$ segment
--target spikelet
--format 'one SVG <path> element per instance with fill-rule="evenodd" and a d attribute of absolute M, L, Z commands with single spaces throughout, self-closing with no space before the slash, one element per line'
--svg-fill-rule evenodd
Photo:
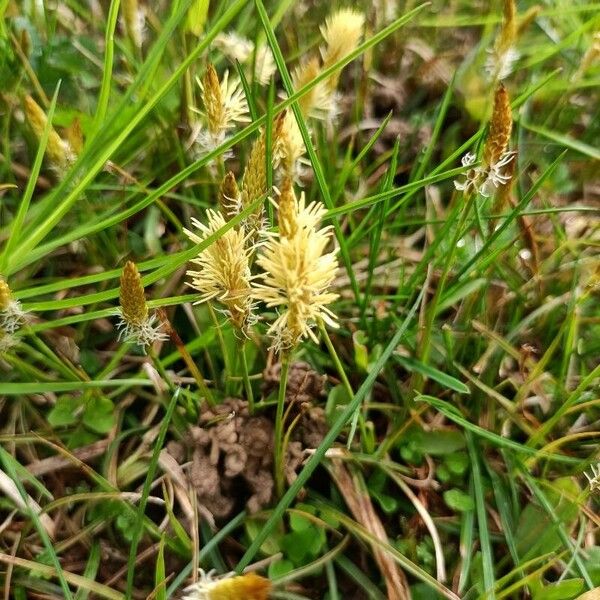
<path fill-rule="evenodd" d="M 235 327 L 245 333 L 254 320 L 250 282 L 252 278 L 250 271 L 249 258 L 253 249 L 247 243 L 248 236 L 243 229 L 230 228 L 201 252 L 191 262 L 197 265 L 199 270 L 186 271 L 193 280 L 187 284 L 201 293 L 198 303 L 215 299 L 225 306 L 225 313 Z M 227 224 L 223 215 L 208 208 L 206 212 L 208 222 L 207 226 L 193 218 L 192 223 L 200 232 L 200 236 L 185 228 L 184 232 L 193 243 L 200 244 Z"/>
<path fill-rule="evenodd" d="M 267 194 L 266 159 L 266 135 L 264 129 L 252 145 L 249 157 L 244 170 L 240 197 L 241 199 L 240 208 L 245 209 L 259 198 Z M 259 207 L 246 219 L 244 226 L 249 235 L 249 239 L 252 245 L 256 240 L 257 236 L 264 227 L 264 203 L 260 203 Z"/>
<path fill-rule="evenodd" d="M 220 211 L 226 221 L 228 221 L 240 212 L 241 202 L 240 194 L 234 174 L 230 170 L 224 177 L 220 185 L 219 192 L 219 205 Z"/>
<path fill-rule="evenodd" d="M 134 47 L 141 48 L 143 43 L 145 24 L 145 14 L 143 8 L 139 7 L 138 0 L 122 0 L 122 22 L 126 33 Z"/>
<path fill-rule="evenodd" d="M 465 178 L 454 182 L 455 188 L 467 194 L 477 192 L 486 197 L 492 196 L 498 188 L 508 183 L 512 176 L 512 172 L 507 172 L 506 169 L 514 159 L 515 153 L 508 150 L 512 126 L 512 113 L 508 93 L 503 85 L 499 84 L 495 93 L 493 110 L 487 139 L 484 148 L 482 165 L 475 166 L 476 158 L 474 154 L 469 153 L 462 158 L 462 165 L 469 168 L 465 174 Z"/>
<path fill-rule="evenodd" d="M 202 100 L 204 107 L 204 112 L 192 107 L 192 110 L 203 117 L 202 122 L 199 122 L 192 136 L 192 142 L 198 145 L 202 151 L 210 151 L 216 148 L 225 141 L 228 130 L 234 127 L 236 123 L 242 123 L 249 122 L 248 107 L 240 82 L 236 79 L 229 79 L 229 72 L 225 71 L 221 82 L 213 65 L 209 62 L 202 80 L 197 82 L 201 90 Z"/>
<path fill-rule="evenodd" d="M 248 77 L 252 76 L 251 69 L 254 68 L 254 81 L 256 81 L 261 85 L 266 85 L 275 71 L 276 67 L 273 55 L 268 45 L 262 44 L 257 48 L 253 60 L 251 60 L 255 47 L 253 42 L 234 31 L 224 33 L 220 33 L 215 37 L 214 44 L 227 58 L 233 62 L 238 62 L 245 65 L 245 71 Z"/>
<path fill-rule="evenodd" d="M 335 112 L 334 99 L 334 95 L 324 81 L 320 82 L 307 93 L 298 99 L 298 103 L 304 116 L 322 119 L 327 117 Z M 293 72 L 293 79 L 294 87 L 297 91 L 318 77 L 321 71 L 321 66 L 317 57 L 312 57 L 299 65 Z"/>
<path fill-rule="evenodd" d="M 6 331 L 0 327 L 0 355 L 4 354 L 14 347 L 17 343 L 17 338 Z"/>
<path fill-rule="evenodd" d="M 493 109 L 488 135 L 484 149 L 483 160 L 485 165 L 492 165 L 497 163 L 508 147 L 512 130 L 512 110 L 510 104 L 508 93 L 504 85 L 500 84 L 497 88 L 495 93 Z"/>
<path fill-rule="evenodd" d="M 278 215 L 279 236 L 289 238 L 296 234 L 298 225 L 297 202 L 293 188 L 291 177 L 286 177 L 283 181 L 279 194 L 278 205 Z"/>
<path fill-rule="evenodd" d="M 0 328 L 7 336 L 17 331 L 23 324 L 25 319 L 25 313 L 22 308 L 20 302 L 14 299 L 9 286 L 4 280 L 0 280 Z"/>
<path fill-rule="evenodd" d="M 296 181 L 300 178 L 300 163 L 305 152 L 305 145 L 294 114 L 290 110 L 286 110 L 278 116 L 276 123 L 276 133 L 273 151 L 274 165 L 278 170 L 282 172 L 282 178 L 289 177 Z"/>
<path fill-rule="evenodd" d="M 503 22 L 493 50 L 491 52 L 485 67 L 488 74 L 493 80 L 503 80 L 512 72 L 514 64 L 519 57 L 519 54 L 515 47 L 515 43 L 517 38 L 518 29 L 515 0 L 504 0 Z"/>
<path fill-rule="evenodd" d="M 213 571 L 206 573 L 200 569 L 200 581 L 190 586 L 185 590 L 186 594 L 182 600 L 267 600 L 269 596 L 272 586 L 270 581 L 253 573 L 237 576 L 231 574 L 216 578 Z"/>
<path fill-rule="evenodd" d="M 74 160 L 74 153 L 68 142 L 62 139 L 54 129 L 50 127 L 46 149 L 46 154 L 51 164 L 62 174 Z M 41 140 L 48 121 L 46 115 L 42 109 L 31 96 L 27 95 L 24 99 L 24 108 L 26 121 L 31 128 L 37 139 Z"/>
<path fill-rule="evenodd" d="M 335 13 L 326 20 L 325 25 L 321 28 L 321 32 L 326 44 L 321 50 L 321 54 L 323 62 L 323 68 L 327 68 L 349 55 L 358 45 L 360 41 L 364 24 L 364 15 L 351 9 L 342 9 Z M 335 90 L 339 79 L 339 71 L 329 77 L 327 81 L 331 91 Z"/>
<path fill-rule="evenodd" d="M 234 31 L 218 33 L 213 42 L 214 46 L 220 50 L 224 55 L 232 61 L 237 61 L 241 63 L 245 63 L 252 53 L 254 49 L 254 45 L 252 41 Z"/>
<path fill-rule="evenodd" d="M 254 64 L 254 80 L 258 82 L 261 85 L 265 85 L 269 83 L 269 81 L 276 70 L 276 64 L 271 50 L 269 46 L 265 44 L 261 44 L 256 50 Z"/>
<path fill-rule="evenodd" d="M 165 340 L 167 336 L 159 331 L 160 325 L 156 326 L 156 315 L 149 316 L 144 289 L 137 266 L 131 260 L 125 264 L 120 280 L 120 291 L 119 298 L 121 318 L 118 326 L 120 330 L 119 339 L 123 338 L 128 341 L 136 343 L 144 348 L 157 340 Z"/>
<path fill-rule="evenodd" d="M 333 327 L 337 327 L 336 317 L 327 306 L 339 296 L 328 290 L 338 270 L 336 252 L 324 253 L 331 240 L 331 227 L 317 228 L 326 211 L 319 201 L 306 206 L 303 193 L 298 202 L 287 184 L 281 194 L 278 214 L 280 229 L 278 234 L 268 234 L 256 262 L 263 270 L 261 283 L 254 283 L 254 297 L 270 308 L 277 308 L 279 315 L 268 331 L 273 340 L 272 347 L 278 352 L 291 350 L 303 339 L 308 337 L 317 341 L 312 329 L 319 319 Z"/>

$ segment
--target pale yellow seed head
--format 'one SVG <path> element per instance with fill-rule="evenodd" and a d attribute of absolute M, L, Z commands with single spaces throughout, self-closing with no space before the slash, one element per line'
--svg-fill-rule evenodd
<path fill-rule="evenodd" d="M 322 59 L 324 68 L 331 66 L 351 53 L 358 45 L 361 38 L 365 20 L 363 14 L 357 11 L 350 9 L 342 9 L 332 15 L 326 20 L 325 25 L 320 29 L 326 45 L 321 50 Z M 339 72 L 329 77 L 328 84 L 331 90 L 336 88 L 339 77 Z"/>
<path fill-rule="evenodd" d="M 140 274 L 136 266 L 132 261 L 128 261 L 125 265 L 120 280 L 120 294 L 119 298 L 123 320 L 127 325 L 140 327 L 148 320 L 148 309 Z"/>
<path fill-rule="evenodd" d="M 199 582 L 187 588 L 186 593 L 183 600 L 268 600 L 272 588 L 272 584 L 269 580 L 254 573 L 250 573 L 238 576 L 230 575 L 219 578 L 215 578 L 210 574 L 206 574 L 201 571 L 201 578 Z"/>
<path fill-rule="evenodd" d="M 297 220 L 297 202 L 292 183 L 291 177 L 287 176 L 283 179 L 280 189 L 280 193 L 278 201 L 278 214 L 279 234 L 283 237 L 291 237 L 296 233 L 298 225 Z"/>
<path fill-rule="evenodd" d="M 337 327 L 336 317 L 328 307 L 338 296 L 328 290 L 338 270 L 336 252 L 324 252 L 331 241 L 331 228 L 316 229 L 325 212 L 323 205 L 315 201 L 306 208 L 303 194 L 299 201 L 289 194 L 284 203 L 294 201 L 295 207 L 290 213 L 294 215 L 293 231 L 283 231 L 292 235 L 269 235 L 266 240 L 257 259 L 257 263 L 263 270 L 261 283 L 254 283 L 254 297 L 270 308 L 275 308 L 279 315 L 269 329 L 275 351 L 285 351 L 293 349 L 302 339 L 309 337 L 317 341 L 312 329 L 320 319 L 333 327 Z"/>
<path fill-rule="evenodd" d="M 234 326 L 241 330 L 245 330 L 252 320 L 252 313 L 249 256 L 253 249 L 247 245 L 247 235 L 243 229 L 230 228 L 201 252 L 191 262 L 198 266 L 198 270 L 191 270 L 186 273 L 193 279 L 188 284 L 201 293 L 199 302 L 216 300 L 225 306 L 226 312 Z M 208 223 L 204 224 L 193 218 L 191 223 L 200 231 L 199 235 L 184 228 L 185 233 L 193 243 L 199 244 L 226 226 L 226 222 L 222 214 L 209 209 L 207 213 Z"/>
<path fill-rule="evenodd" d="M 72 152 L 68 143 L 65 142 L 52 127 L 50 127 L 46 149 L 46 154 L 49 160 L 58 168 L 62 170 L 67 167 L 72 158 Z M 24 109 L 26 121 L 39 141 L 42 137 L 48 121 L 45 113 L 30 95 L 24 97 Z"/>

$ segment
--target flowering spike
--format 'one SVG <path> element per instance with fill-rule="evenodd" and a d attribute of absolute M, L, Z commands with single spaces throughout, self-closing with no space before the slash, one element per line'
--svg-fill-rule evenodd
<path fill-rule="evenodd" d="M 232 128 L 237 123 L 249 122 L 248 107 L 244 92 L 238 79 L 229 79 L 229 72 L 226 70 L 220 83 L 214 66 L 209 62 L 202 80 L 198 81 L 201 91 L 204 113 L 192 107 L 193 112 L 200 113 L 203 117 L 202 121 L 197 124 L 193 133 L 192 142 L 197 144 L 201 150 L 210 151 L 222 144 L 226 138 L 227 130 Z"/>
<path fill-rule="evenodd" d="M 49 132 L 46 148 L 47 156 L 51 163 L 60 171 L 64 171 L 74 159 L 74 155 L 69 143 L 63 140 L 51 125 Z M 26 121 L 31 128 L 37 139 L 41 140 L 48 121 L 47 117 L 42 109 L 31 96 L 27 95 L 24 99 L 24 109 Z"/>
<path fill-rule="evenodd" d="M 484 149 L 483 158 L 484 164 L 488 165 L 492 165 L 498 162 L 508 147 L 512 129 L 512 113 L 509 96 L 506 89 L 502 83 L 497 88 L 495 93 L 493 110 L 488 135 Z"/>
<path fill-rule="evenodd" d="M 133 261 L 128 261 L 123 270 L 120 280 L 120 293 L 119 298 L 121 313 L 121 320 L 118 325 L 121 330 L 119 338 L 123 337 L 127 340 L 144 347 L 156 341 L 165 340 L 167 336 L 159 331 L 160 325 L 156 326 L 156 315 L 149 316 L 144 289 L 138 269 Z"/>
<path fill-rule="evenodd" d="M 148 313 L 144 289 L 141 281 L 141 277 L 136 265 L 132 261 L 128 261 L 123 270 L 120 280 L 120 305 L 123 318 L 130 324 L 139 325 L 147 319 Z"/>
<path fill-rule="evenodd" d="M 183 600 L 266 600 L 269 596 L 272 586 L 269 580 L 253 573 L 237 576 L 231 574 L 221 577 L 216 577 L 212 571 L 208 573 L 200 570 L 200 581 L 188 587 Z"/>
<path fill-rule="evenodd" d="M 231 171 L 227 172 L 222 181 L 219 190 L 219 209 L 227 222 L 240 212 L 240 203 L 241 201 L 240 194 L 234 174 Z"/>
<path fill-rule="evenodd" d="M 225 305 L 225 311 L 233 325 L 244 333 L 253 320 L 250 280 L 249 256 L 253 249 L 247 245 L 247 236 L 242 229 L 230 228 L 217 239 L 199 253 L 191 262 L 199 266 L 199 270 L 186 272 L 193 280 L 187 284 L 201 293 L 199 303 L 214 299 Z M 200 244 L 227 225 L 223 215 L 207 209 L 208 224 L 205 225 L 193 218 L 192 223 L 200 232 L 200 236 L 185 228 L 184 232 L 193 243 Z"/>
<path fill-rule="evenodd" d="M 281 231 L 277 234 L 269 234 L 256 261 L 265 273 L 260 275 L 262 283 L 254 285 L 254 297 L 264 302 L 267 307 L 281 309 L 279 316 L 269 328 L 275 350 L 282 351 L 292 349 L 304 338 L 309 337 L 316 341 L 312 328 L 320 318 L 330 326 L 337 327 L 336 317 L 327 306 L 339 296 L 328 290 L 337 272 L 338 265 L 335 251 L 325 254 L 324 250 L 331 240 L 331 227 L 318 230 L 317 226 L 326 211 L 321 203 L 315 202 L 305 207 L 304 193 L 297 202 L 292 190 L 283 189 L 283 217 L 281 205 L 278 210 Z"/>
<path fill-rule="evenodd" d="M 328 68 L 347 56 L 357 47 L 362 35 L 362 31 L 364 24 L 364 15 L 351 9 L 342 9 L 337 12 L 328 18 L 321 30 L 322 35 L 326 43 L 325 47 L 321 49 L 321 53 L 323 62 L 323 67 Z M 337 85 L 339 78 L 339 71 L 328 78 L 328 85 L 330 90 L 334 90 Z"/>

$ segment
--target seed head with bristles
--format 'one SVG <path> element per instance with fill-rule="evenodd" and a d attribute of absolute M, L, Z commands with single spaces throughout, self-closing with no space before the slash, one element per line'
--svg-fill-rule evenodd
<path fill-rule="evenodd" d="M 219 577 L 215 576 L 213 571 L 207 573 L 200 569 L 200 581 L 186 588 L 183 600 L 268 600 L 272 585 L 269 580 L 253 573 L 237 576 L 233 573 Z"/>
<path fill-rule="evenodd" d="M 119 339 L 123 338 L 128 341 L 136 343 L 144 348 L 156 341 L 164 340 L 168 337 L 160 329 L 160 325 L 156 326 L 156 316 L 149 313 L 141 277 L 136 265 L 131 260 L 125 264 L 120 280 L 120 293 L 119 298 L 121 318 L 118 326 L 120 330 Z"/>
<path fill-rule="evenodd" d="M 476 155 L 469 153 L 462 158 L 462 165 L 471 167 L 465 174 L 464 180 L 454 182 L 456 189 L 469 193 L 477 191 L 484 197 L 492 196 L 498 188 L 505 185 L 512 178 L 512 171 L 508 173 L 506 169 L 513 160 L 516 153 L 508 150 L 512 128 L 512 114 L 509 97 L 506 88 L 500 83 L 496 90 L 490 126 L 483 153 L 483 161 L 481 165 L 475 167 Z"/>
<path fill-rule="evenodd" d="M 326 44 L 321 50 L 321 54 L 324 68 L 328 68 L 347 56 L 358 46 L 361 38 L 364 25 L 364 15 L 357 11 L 350 9 L 342 9 L 332 15 L 326 20 L 325 25 L 321 27 L 321 32 Z M 336 88 L 339 78 L 339 71 L 328 78 L 328 85 L 331 91 Z"/>
<path fill-rule="evenodd" d="M 492 115 L 490 122 L 489 131 L 484 149 L 483 158 L 484 164 L 488 165 L 492 165 L 498 162 L 508 147 L 512 130 L 512 110 L 508 93 L 504 85 L 500 84 L 497 88 L 495 94 Z"/>
<path fill-rule="evenodd" d="M 197 144 L 201 150 L 210 151 L 216 148 L 225 141 L 228 130 L 234 127 L 236 123 L 244 123 L 250 121 L 247 102 L 239 80 L 229 78 L 229 72 L 225 71 L 221 82 L 213 65 L 209 63 L 202 80 L 198 80 L 204 107 L 204 112 L 192 107 L 192 110 L 202 116 L 202 122 L 198 123 L 192 137 L 192 142 Z"/>
<path fill-rule="evenodd" d="M 69 143 L 61 138 L 51 125 L 50 127 L 46 148 L 46 155 L 51 164 L 62 174 L 75 159 L 74 153 Z M 26 121 L 38 140 L 41 140 L 48 121 L 47 117 L 44 111 L 35 101 L 30 95 L 24 97 L 24 109 Z"/>
<path fill-rule="evenodd" d="M 250 283 L 252 278 L 250 271 L 249 258 L 253 249 L 248 243 L 248 234 L 241 228 L 230 228 L 207 247 L 200 251 L 197 257 L 190 262 L 198 266 L 199 270 L 191 270 L 186 273 L 193 279 L 187 284 L 201 293 L 199 303 L 215 299 L 225 306 L 225 313 L 235 327 L 245 333 L 254 320 Z M 200 244 L 226 226 L 226 221 L 222 214 L 209 209 L 206 212 L 208 220 L 206 225 L 193 218 L 191 223 L 199 230 L 200 235 L 184 228 L 185 233 L 193 243 Z"/>
<path fill-rule="evenodd" d="M 337 327 L 336 317 L 328 307 L 338 296 L 328 290 L 338 270 L 336 252 L 324 253 L 331 240 L 331 227 L 316 229 L 326 210 L 316 201 L 305 207 L 304 193 L 297 202 L 292 194 L 285 192 L 279 211 L 280 233 L 269 233 L 256 262 L 264 271 L 260 276 L 263 282 L 254 284 L 254 298 L 279 311 L 279 315 L 269 329 L 275 351 L 284 351 L 292 349 L 304 338 L 308 337 L 317 341 L 312 329 L 319 319 L 333 327 Z M 282 207 L 286 216 L 280 216 Z M 289 205 L 293 201 L 294 206 L 290 209 Z"/>
<path fill-rule="evenodd" d="M 12 293 L 6 281 L 0 279 L 0 328 L 7 335 L 11 334 L 18 330 L 23 325 L 25 318 L 25 312 L 22 308 L 20 302 L 16 300 L 12 297 Z"/>

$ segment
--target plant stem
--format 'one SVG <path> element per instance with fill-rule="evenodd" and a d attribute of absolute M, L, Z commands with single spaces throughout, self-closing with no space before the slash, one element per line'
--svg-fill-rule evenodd
<path fill-rule="evenodd" d="M 284 481 L 284 454 L 285 452 L 283 434 L 283 421 L 287 382 L 289 369 L 290 357 L 290 352 L 282 352 L 281 357 L 281 362 L 280 381 L 276 415 L 274 440 L 275 444 L 274 451 L 274 476 L 277 496 L 281 497 L 283 493 Z"/>
<path fill-rule="evenodd" d="M 224 381 L 226 394 L 227 392 L 229 378 L 233 375 L 230 362 L 229 356 L 219 321 L 211 302 L 210 301 L 206 303 L 217 334 L 221 351 L 225 365 L 225 376 Z"/>
<path fill-rule="evenodd" d="M 253 415 L 255 410 L 254 397 L 251 382 L 249 377 L 249 373 L 246 352 L 246 342 L 244 339 L 240 344 L 241 361 L 243 381 L 250 415 Z"/>
<path fill-rule="evenodd" d="M 167 373 L 153 347 L 149 346 L 147 350 L 149 358 L 150 358 L 160 376 L 166 384 L 170 392 L 174 392 L 175 388 L 173 383 Z"/>
<path fill-rule="evenodd" d="M 319 318 L 318 325 L 332 360 L 349 397 L 350 402 L 354 397 L 354 392 L 345 372 L 341 361 L 329 336 L 323 321 Z M 360 426 L 363 442 L 367 440 L 364 418 L 362 414 L 361 407 L 359 407 L 352 420 L 351 425 L 351 429 L 347 444 L 347 447 L 350 448 L 356 427 L 357 420 Z"/>

